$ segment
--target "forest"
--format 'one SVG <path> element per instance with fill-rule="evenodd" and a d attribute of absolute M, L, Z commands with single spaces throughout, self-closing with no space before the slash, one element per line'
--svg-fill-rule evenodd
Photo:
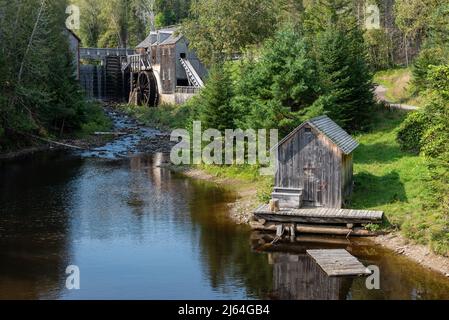
<path fill-rule="evenodd" d="M 28 135 L 55 137 L 89 128 L 103 127 L 107 121 L 95 111 L 98 107 L 85 101 L 75 77 L 66 39 L 63 34 L 66 8 L 70 3 L 79 5 L 81 14 L 81 26 L 79 33 L 85 47 L 132 47 L 144 39 L 151 29 L 177 24 L 210 71 L 206 86 L 200 94 L 182 106 L 163 106 L 155 110 L 136 109 L 129 111 L 168 127 L 187 127 L 196 119 L 202 120 L 203 126 L 222 130 L 229 128 L 278 128 L 284 136 L 304 120 L 320 114 L 327 114 L 349 132 L 362 137 L 375 131 L 389 117 L 386 106 L 375 98 L 374 74 L 385 69 L 406 68 L 411 72 L 409 89 L 412 96 L 420 97 L 422 104 L 418 111 L 403 115 L 395 128 L 391 143 L 397 143 L 402 152 L 423 160 L 426 174 L 420 178 L 427 185 L 418 213 L 403 213 L 399 222 L 408 236 L 424 243 L 430 243 L 437 252 L 445 254 L 449 248 L 449 65 L 449 3 L 445 0 L 405 0 L 387 1 L 353 0 L 229 0 L 225 1 L 205 0 L 191 1 L 173 0 L 33 0 L 10 1 L 0 0 L 0 151 L 26 144 Z M 367 14 L 362 10 L 369 4 L 379 5 L 381 29 L 366 29 Z"/>

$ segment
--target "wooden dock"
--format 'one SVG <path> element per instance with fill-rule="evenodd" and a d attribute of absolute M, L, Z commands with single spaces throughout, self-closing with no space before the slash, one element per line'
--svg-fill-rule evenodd
<path fill-rule="evenodd" d="M 330 250 L 307 250 L 307 254 L 311 256 L 315 261 L 324 271 L 327 275 L 332 277 L 337 276 L 337 277 L 348 276 L 363 276 L 370 275 L 371 271 L 362 264 L 358 259 L 353 256 L 347 251 L 343 249 L 332 249 Z"/>
<path fill-rule="evenodd" d="M 383 211 L 354 210 L 350 209 L 322 208 L 312 208 L 290 209 L 281 208 L 278 212 L 272 212 L 269 205 L 266 204 L 261 206 L 254 211 L 254 216 L 258 219 L 283 223 L 305 223 L 328 224 L 358 224 L 381 223 L 383 218 Z"/>

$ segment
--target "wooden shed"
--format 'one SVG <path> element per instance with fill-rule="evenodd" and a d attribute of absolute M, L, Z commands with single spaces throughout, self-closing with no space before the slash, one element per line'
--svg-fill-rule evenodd
<path fill-rule="evenodd" d="M 278 199 L 281 208 L 317 207 L 336 208 L 341 208 L 352 191 L 353 179 L 353 152 L 359 144 L 351 136 L 327 116 L 321 116 L 305 122 L 294 130 L 278 144 L 278 163 L 275 178 L 275 188 L 272 195 L 274 199 Z"/>

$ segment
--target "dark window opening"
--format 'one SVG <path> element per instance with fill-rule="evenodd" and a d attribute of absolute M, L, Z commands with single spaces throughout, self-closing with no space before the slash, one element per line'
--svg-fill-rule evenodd
<path fill-rule="evenodd" d="M 187 86 L 185 87 L 189 86 L 189 81 L 186 79 L 177 79 L 177 86 Z"/>
<path fill-rule="evenodd" d="M 310 128 L 305 128 L 305 132 L 308 133 L 312 133 L 312 129 Z"/>

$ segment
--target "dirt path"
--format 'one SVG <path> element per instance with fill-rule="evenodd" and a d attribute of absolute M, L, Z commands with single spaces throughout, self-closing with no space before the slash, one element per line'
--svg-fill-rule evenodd
<path fill-rule="evenodd" d="M 396 109 L 408 111 L 415 111 L 419 109 L 418 107 L 410 105 L 393 103 L 387 100 L 386 95 L 388 89 L 381 85 L 377 85 L 375 89 L 375 93 L 377 100 L 385 103 L 391 107 Z"/>

